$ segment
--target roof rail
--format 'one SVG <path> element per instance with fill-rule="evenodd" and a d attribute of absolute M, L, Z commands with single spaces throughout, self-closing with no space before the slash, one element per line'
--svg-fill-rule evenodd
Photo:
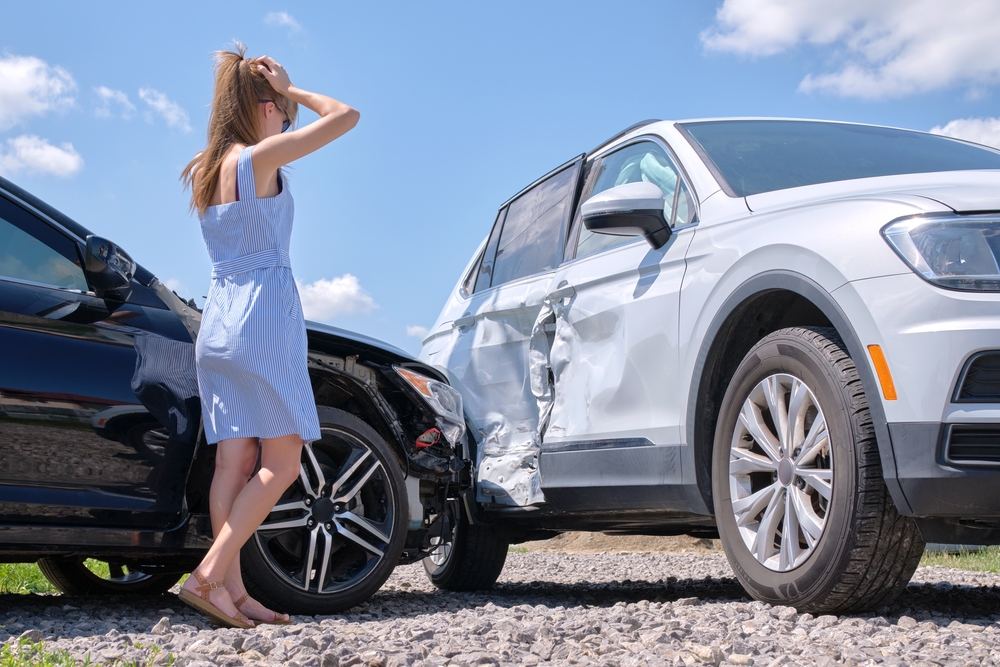
<path fill-rule="evenodd" d="M 660 119 L 648 119 L 634 124 L 619 132 L 610 138 L 600 144 L 586 154 L 588 157 L 607 145 L 615 141 L 625 135 L 637 129 L 653 123 L 660 122 Z"/>

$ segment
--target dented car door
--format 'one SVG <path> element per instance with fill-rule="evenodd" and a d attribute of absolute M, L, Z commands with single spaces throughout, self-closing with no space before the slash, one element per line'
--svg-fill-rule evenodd
<path fill-rule="evenodd" d="M 550 390 L 548 362 L 534 346 L 539 340 L 536 323 L 545 298 L 550 293 L 553 272 L 563 258 L 564 246 L 578 184 L 582 160 L 581 156 L 543 177 L 502 206 L 478 268 L 470 282 L 464 313 L 451 323 L 451 331 L 442 348 L 427 356 L 434 365 L 448 368 L 464 396 L 466 413 L 477 441 L 477 495 L 480 502 L 522 506 L 544 502 L 538 476 L 540 401 Z"/>
<path fill-rule="evenodd" d="M 669 507 L 674 494 L 679 508 L 683 506 L 681 486 L 691 473 L 682 470 L 681 401 L 677 321 L 685 255 L 696 223 L 695 201 L 665 146 L 642 138 L 595 160 L 581 199 L 625 183 L 644 181 L 658 185 L 665 197 L 664 216 L 674 230 L 666 244 L 655 250 L 642 238 L 594 234 L 583 227 L 579 214 L 574 221 L 567 261 L 553 276 L 550 296 L 542 308 L 552 333 L 547 356 L 551 371 L 551 408 L 543 433 L 540 462 L 542 490 L 562 507 L 612 508 L 627 497 L 631 507 L 653 502 L 660 507 Z M 615 492 L 624 486 L 633 490 L 628 495 Z M 636 493 L 639 487 L 647 487 L 651 494 Z"/>

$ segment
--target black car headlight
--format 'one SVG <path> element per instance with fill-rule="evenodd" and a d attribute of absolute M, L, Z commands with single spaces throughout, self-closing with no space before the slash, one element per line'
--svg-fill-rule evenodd
<path fill-rule="evenodd" d="M 887 242 L 914 271 L 930 282 L 943 288 L 967 291 L 1000 291 L 1000 218 L 943 216 L 910 218 L 891 223 L 881 230 Z"/>
<path fill-rule="evenodd" d="M 437 425 L 439 429 L 452 446 L 456 446 L 461 442 L 466 430 L 464 416 L 462 397 L 460 393 L 449 385 L 416 372 L 407 368 L 395 367 L 396 372 L 422 397 L 427 404 L 437 415 Z"/>

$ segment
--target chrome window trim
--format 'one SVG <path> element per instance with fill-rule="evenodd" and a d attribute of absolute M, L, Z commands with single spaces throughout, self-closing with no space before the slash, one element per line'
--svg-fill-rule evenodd
<path fill-rule="evenodd" d="M 96 297 L 96 293 L 89 291 L 84 291 L 72 288 L 16 278 L 8 276 L 0 275 L 0 282 L 6 282 L 48 289 L 80 295 L 87 295 Z"/>

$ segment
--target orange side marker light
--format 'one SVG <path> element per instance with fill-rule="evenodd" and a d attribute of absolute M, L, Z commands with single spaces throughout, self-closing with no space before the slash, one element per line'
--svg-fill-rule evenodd
<path fill-rule="evenodd" d="M 869 345 L 868 350 L 877 373 L 885 400 L 890 401 L 897 400 L 897 395 L 892 377 L 884 354 L 879 345 Z"/>

